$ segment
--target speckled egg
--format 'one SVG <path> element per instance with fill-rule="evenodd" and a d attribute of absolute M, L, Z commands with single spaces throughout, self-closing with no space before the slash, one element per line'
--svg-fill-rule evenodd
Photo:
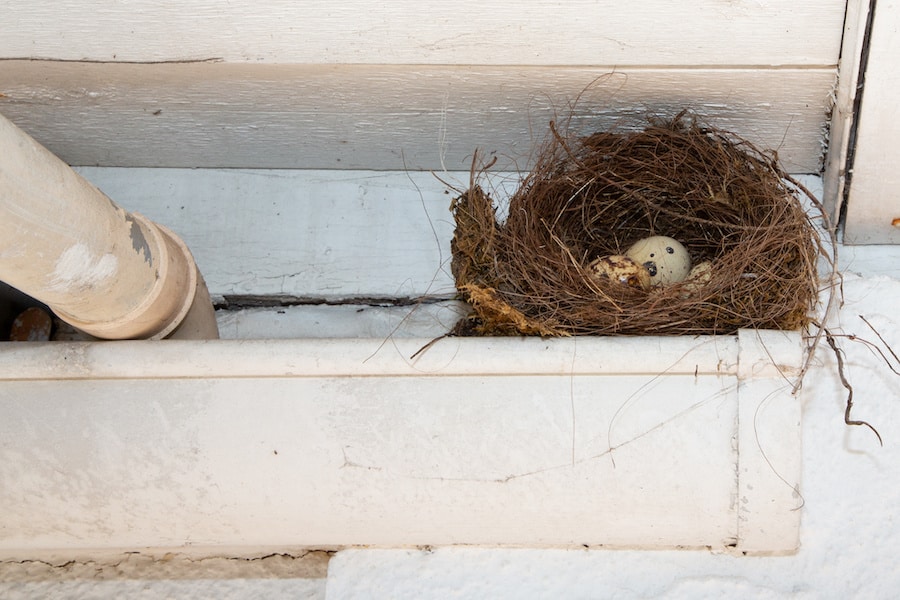
<path fill-rule="evenodd" d="M 609 279 L 635 289 L 648 289 L 651 284 L 650 273 L 645 267 L 624 255 L 611 255 L 599 258 L 590 263 L 589 270 L 594 277 Z"/>
<path fill-rule="evenodd" d="M 626 251 L 625 255 L 646 268 L 650 275 L 651 285 L 663 285 L 683 281 L 688 275 L 691 269 L 691 260 L 687 249 L 679 242 L 671 237 L 663 236 L 654 236 L 642 239 L 635 243 Z"/>
<path fill-rule="evenodd" d="M 683 285 L 684 291 L 686 296 L 697 294 L 703 286 L 710 281 L 712 274 L 712 264 L 708 261 L 703 261 L 692 267 Z"/>

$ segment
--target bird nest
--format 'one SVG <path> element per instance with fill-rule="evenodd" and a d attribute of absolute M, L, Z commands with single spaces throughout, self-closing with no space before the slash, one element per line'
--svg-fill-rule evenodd
<path fill-rule="evenodd" d="M 818 295 L 818 260 L 825 250 L 802 199 L 821 209 L 816 199 L 778 166 L 776 155 L 763 152 L 734 134 L 704 124 L 684 113 L 669 122 L 651 122 L 643 130 L 602 132 L 584 137 L 567 137 L 551 125 L 551 136 L 537 156 L 536 164 L 509 199 L 507 211 L 501 211 L 483 185 L 487 167 L 474 171 L 470 187 L 451 204 L 456 226 L 452 244 L 452 269 L 458 292 L 474 309 L 457 327 L 457 335 L 669 335 L 730 334 L 742 328 L 797 330 L 809 325 Z M 622 255 L 636 242 L 650 236 L 669 236 L 684 245 L 693 265 L 703 264 L 702 273 L 662 285 L 632 286 L 614 277 L 599 276 L 592 264 L 601 257 Z"/>

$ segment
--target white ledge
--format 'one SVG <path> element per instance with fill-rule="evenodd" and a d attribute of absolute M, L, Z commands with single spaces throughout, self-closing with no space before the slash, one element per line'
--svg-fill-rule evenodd
<path fill-rule="evenodd" d="M 737 336 L 706 336 L 693 338 L 660 337 L 560 338 L 462 338 L 344 339 L 161 341 L 26 343 L 5 343 L 0 352 L 0 380 L 119 379 L 142 378 L 210 378 L 273 377 L 475 375 L 619 375 L 628 374 L 667 375 L 736 375 L 738 367 L 738 345 Z M 784 346 L 783 335 L 764 331 L 766 348 L 778 340 Z M 797 344 L 787 343 L 793 351 Z"/>
<path fill-rule="evenodd" d="M 736 336 L 688 338 L 445 338 L 410 359 L 429 339 L 248 340 L 7 344 L 0 348 L 0 532 L 0 555 L 19 557 L 110 549 L 207 547 L 258 548 L 472 544 L 546 546 L 710 547 L 755 552 L 785 552 L 797 548 L 799 527 L 800 407 L 784 378 L 796 373 L 803 355 L 799 333 L 742 331 Z"/>

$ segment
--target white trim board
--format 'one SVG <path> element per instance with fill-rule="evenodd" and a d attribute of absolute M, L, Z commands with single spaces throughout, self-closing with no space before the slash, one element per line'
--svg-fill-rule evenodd
<path fill-rule="evenodd" d="M 856 147 L 848 193 L 843 242 L 850 244 L 900 244 L 900 171 L 896 168 L 900 161 L 900 146 L 896 143 L 900 135 L 900 106 L 896 100 L 900 90 L 900 78 L 896 66 L 896 59 L 900 54 L 900 2 L 889 0 L 878 2 L 874 15 L 860 110 L 857 119 Z"/>
<path fill-rule="evenodd" d="M 854 121 L 860 71 L 860 61 L 863 51 L 870 0 L 848 0 L 837 83 L 830 126 L 825 168 L 823 202 L 828 209 L 833 223 L 837 223 L 844 200 L 848 154 L 850 150 L 851 136 Z"/>
<path fill-rule="evenodd" d="M 100 0 L 36 0 L 27 3 L 8 1 L 0 2 L 7 25 L 0 40 L 0 57 L 142 62 L 217 59 L 231 62 L 274 63 L 564 64 L 671 65 L 817 65 L 837 63 L 844 3 L 839 0 L 808 0 L 741 2 L 706 0 L 674 4 L 665 0 L 648 0 L 638 3 L 580 0 L 566 2 L 497 0 L 488 6 L 476 0 L 459 0 L 451 5 L 438 0 L 373 2 L 316 0 L 259 3 L 245 0 L 224 3 L 213 0 L 186 0 L 178 3 L 141 0 L 114 4 Z"/>
<path fill-rule="evenodd" d="M 0 112 L 70 164 L 121 167 L 428 170 L 433 169 L 467 170 L 475 150 L 499 158 L 498 168 L 526 169 L 537 146 L 546 138 L 549 121 L 566 119 L 573 101 L 580 97 L 571 119 L 579 134 L 645 122 L 648 116 L 669 118 L 689 108 L 712 124 L 741 135 L 762 148 L 777 150 L 788 172 L 819 172 L 823 154 L 824 129 L 837 70 L 833 65 L 814 68 L 623 68 L 615 66 L 577 66 L 565 67 L 442 65 L 428 66 L 388 65 L 118 64 L 0 61 Z"/>
<path fill-rule="evenodd" d="M 437 343 L 415 360 L 406 358 L 428 340 L 398 340 L 383 346 L 376 340 L 185 341 L 9 345 L 0 356 L 0 506 L 0 555 L 20 558 L 48 553 L 136 548 L 197 547 L 257 548 L 474 544 L 544 546 L 708 547 L 751 552 L 793 551 L 799 540 L 799 403 L 784 378 L 796 375 L 802 355 L 798 333 L 744 331 L 735 336 L 705 338 L 453 339 Z"/>

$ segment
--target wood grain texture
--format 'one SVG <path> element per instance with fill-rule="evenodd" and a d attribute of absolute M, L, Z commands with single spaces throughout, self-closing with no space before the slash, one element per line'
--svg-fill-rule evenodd
<path fill-rule="evenodd" d="M 900 53 L 900 1 L 878 2 L 874 18 L 860 111 L 857 116 L 858 124 L 855 153 L 849 189 L 844 237 L 845 244 L 900 244 L 900 149 L 897 141 L 900 136 L 900 104 L 896 101 L 900 93 L 900 74 L 896 67 L 896 60 Z"/>
<path fill-rule="evenodd" d="M 231 62 L 274 63 L 484 64 L 747 65 L 836 65 L 845 6 L 841 0 L 698 0 L 686 3 L 651 0 L 627 3 L 614 0 L 554 2 L 543 0 L 532 2 L 460 0 L 451 4 L 438 0 L 377 2 L 320 0 L 255 2 L 244 0 L 223 3 L 213 0 L 105 2 L 101 0 L 36 0 L 32 2 L 0 1 L 4 24 L 0 38 L 0 57 L 109 61 L 158 61 L 219 59 Z"/>
<path fill-rule="evenodd" d="M 0 111 L 71 165 L 162 167 L 349 169 L 468 169 L 475 149 L 500 156 L 500 168 L 527 168 L 529 156 L 547 133 L 549 121 L 571 115 L 575 131 L 586 132 L 644 122 L 648 116 L 670 117 L 686 108 L 695 110 L 711 123 L 744 136 L 763 148 L 775 149 L 790 172 L 818 172 L 823 151 L 823 132 L 835 76 L 835 69 L 636 69 L 615 71 L 607 67 L 342 66 L 214 64 L 129 65 L 17 61 L 0 62 Z M 570 103 L 581 96 L 573 111 Z"/>

